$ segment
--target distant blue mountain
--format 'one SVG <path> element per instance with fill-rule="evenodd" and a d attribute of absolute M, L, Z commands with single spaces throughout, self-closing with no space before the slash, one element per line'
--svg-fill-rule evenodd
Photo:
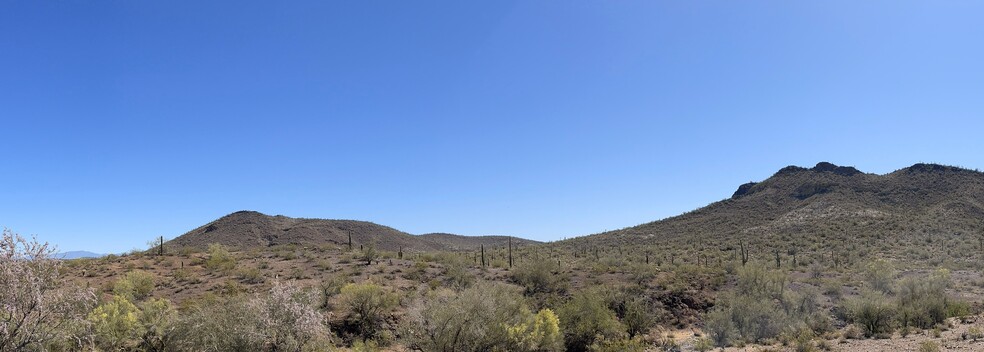
<path fill-rule="evenodd" d="M 69 251 L 67 252 L 62 252 L 53 254 L 54 258 L 69 260 L 67 259 L 91 258 L 96 258 L 104 256 L 104 254 L 100 254 L 86 251 Z"/>

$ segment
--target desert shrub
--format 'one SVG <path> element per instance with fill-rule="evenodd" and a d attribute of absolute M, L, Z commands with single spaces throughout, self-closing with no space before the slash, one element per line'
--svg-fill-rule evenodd
<path fill-rule="evenodd" d="M 824 294 L 834 299 L 838 299 L 842 298 L 842 288 L 840 283 L 834 280 L 822 280 L 822 289 Z"/>
<path fill-rule="evenodd" d="M 475 280 L 475 275 L 468 271 L 464 263 L 458 262 L 445 264 L 444 278 L 447 285 L 454 289 L 463 289 L 472 285 Z"/>
<path fill-rule="evenodd" d="M 565 345 L 568 351 L 587 351 L 589 347 L 604 340 L 621 340 L 625 334 L 625 329 L 617 319 L 615 313 L 608 308 L 604 298 L 598 293 L 585 291 L 575 294 L 570 301 L 561 306 L 558 310 L 564 334 Z"/>
<path fill-rule="evenodd" d="M 60 271 L 64 262 L 53 258 L 54 248 L 45 243 L 39 243 L 36 239 L 28 240 L 5 229 L 0 237 L 0 307 L 0 351 L 47 350 L 54 345 L 75 349 L 83 349 L 79 344 L 84 338 L 77 335 L 81 326 L 86 325 L 86 317 L 97 301 L 91 289 L 82 289 L 74 285 L 63 282 Z"/>
<path fill-rule="evenodd" d="M 239 270 L 239 277 L 243 282 L 251 284 L 259 284 L 264 282 L 265 278 L 262 273 L 260 269 L 256 267 L 247 267 Z"/>
<path fill-rule="evenodd" d="M 941 270 L 927 277 L 918 277 L 903 279 L 898 286 L 898 315 L 899 323 L 904 327 L 913 326 L 925 329 L 931 328 L 936 325 L 944 323 L 949 314 L 949 306 L 952 306 L 945 292 L 950 283 L 949 273 L 945 270 Z"/>
<path fill-rule="evenodd" d="M 746 296 L 768 298 L 777 298 L 781 297 L 784 291 L 787 280 L 785 273 L 777 270 L 770 270 L 761 265 L 748 265 L 738 270 L 738 278 L 736 290 L 739 295 Z"/>
<path fill-rule="evenodd" d="M 213 298 L 200 302 L 189 309 L 187 314 L 178 321 L 176 332 L 177 337 L 174 345 L 176 350 L 245 351 L 273 350 L 278 351 L 308 351 L 328 343 L 330 335 L 324 316 L 316 307 L 317 292 L 303 290 L 292 284 L 276 283 L 267 294 L 247 298 L 240 296 L 233 297 Z"/>
<path fill-rule="evenodd" d="M 883 259 L 879 259 L 872 262 L 865 266 L 863 274 L 865 282 L 873 289 L 885 293 L 891 293 L 893 289 L 895 278 L 895 270 L 889 262 Z"/>
<path fill-rule="evenodd" d="M 522 322 L 509 328 L 508 333 L 511 350 L 516 351 L 536 351 L 540 352 L 563 351 L 563 337 L 559 327 L 559 319 L 550 309 L 544 309 L 539 312 L 528 322 Z"/>
<path fill-rule="evenodd" d="M 704 328 L 715 346 L 722 347 L 728 346 L 734 342 L 739 338 L 739 334 L 732 320 L 730 310 L 720 307 L 711 311 L 706 315 L 704 320 L 705 326 Z"/>
<path fill-rule="evenodd" d="M 276 282 L 267 295 L 253 299 L 250 305 L 253 311 L 260 315 L 258 330 L 263 337 L 266 345 L 275 351 L 300 351 L 306 346 L 326 341 L 329 336 L 329 331 L 325 323 L 325 317 L 316 307 L 318 293 L 302 289 L 294 284 Z"/>
<path fill-rule="evenodd" d="M 620 339 L 600 339 L 595 341 L 589 348 L 590 351 L 595 352 L 645 352 L 648 345 L 639 338 L 622 338 Z"/>
<path fill-rule="evenodd" d="M 148 297 L 155 287 L 155 279 L 153 274 L 140 270 L 134 270 L 127 273 L 124 277 L 119 279 L 114 283 L 113 290 L 114 295 L 122 296 L 134 301 L 139 301 Z"/>
<path fill-rule="evenodd" d="M 321 301 L 320 309 L 331 310 L 334 305 L 332 299 L 341 292 L 341 290 L 347 283 L 343 278 L 336 276 L 331 276 L 322 281 L 318 287 Z"/>
<path fill-rule="evenodd" d="M 811 352 L 816 351 L 816 347 L 813 342 L 815 336 L 812 330 L 808 328 L 801 328 L 792 334 L 794 345 L 794 350 L 797 352 Z"/>
<path fill-rule="evenodd" d="M 843 331 L 842 335 L 844 339 L 859 339 L 863 337 L 863 333 L 860 328 L 858 328 L 856 324 L 851 324 L 846 327 Z"/>
<path fill-rule="evenodd" d="M 895 307 L 883 293 L 876 291 L 866 291 L 860 297 L 847 302 L 848 319 L 862 328 L 864 336 L 869 337 L 883 337 L 891 334 L 894 330 Z"/>
<path fill-rule="evenodd" d="M 377 260 L 381 254 L 377 250 L 375 244 L 371 243 L 363 247 L 362 252 L 360 256 L 360 260 L 365 261 L 367 265 L 371 265 L 373 261 Z"/>
<path fill-rule="evenodd" d="M 921 352 L 939 352 L 940 348 L 939 344 L 934 341 L 930 340 L 927 340 L 920 343 L 918 351 Z"/>
<path fill-rule="evenodd" d="M 206 297 L 203 301 L 195 302 L 177 322 L 177 333 L 176 350 L 192 351 L 196 350 L 219 351 L 255 351 L 262 350 L 263 346 L 262 334 L 258 331 L 259 319 L 257 312 L 253 311 L 247 300 L 241 297 L 227 298 Z"/>
<path fill-rule="evenodd" d="M 618 307 L 617 314 L 621 321 L 624 325 L 630 337 L 645 334 L 656 324 L 656 319 L 652 312 L 654 308 L 650 304 L 644 297 L 638 297 L 626 300 Z"/>
<path fill-rule="evenodd" d="M 694 350 L 700 352 L 705 352 L 709 351 L 713 349 L 715 343 L 710 339 L 706 337 L 698 337 L 694 339 L 693 346 Z"/>
<path fill-rule="evenodd" d="M 481 282 L 459 292 L 445 289 L 431 292 L 419 299 L 409 308 L 405 330 L 406 342 L 409 347 L 427 351 L 488 351 L 492 350 L 525 351 L 560 351 L 562 342 L 557 320 L 553 313 L 545 310 L 534 316 L 525 305 L 523 297 L 514 289 L 504 284 Z"/>
<path fill-rule="evenodd" d="M 411 269 L 408 270 L 403 276 L 407 279 L 412 281 L 423 282 L 427 282 L 427 269 L 429 265 L 426 261 L 418 260 L 414 262 L 414 263 Z"/>
<path fill-rule="evenodd" d="M 145 351 L 167 351 L 171 349 L 175 335 L 175 323 L 177 319 L 177 312 L 169 301 L 165 299 L 151 299 L 139 305 L 140 312 L 138 321 L 141 327 L 140 348 Z"/>
<path fill-rule="evenodd" d="M 234 269 L 236 264 L 236 260 L 226 247 L 220 244 L 214 243 L 208 246 L 208 256 L 205 262 L 205 267 L 210 270 L 227 271 Z"/>
<path fill-rule="evenodd" d="M 139 315 L 139 309 L 129 301 L 127 297 L 122 295 L 114 295 L 111 300 L 96 307 L 89 315 L 88 319 L 92 326 L 96 345 L 105 350 L 121 350 L 143 334 L 142 327 L 138 319 Z"/>
<path fill-rule="evenodd" d="M 619 320 L 625 327 L 630 338 L 647 333 L 657 322 L 659 318 L 656 312 L 664 312 L 646 294 L 643 288 L 638 286 L 605 291 L 603 292 L 608 303 L 608 308 L 614 312 Z"/>
<path fill-rule="evenodd" d="M 570 278 L 565 274 L 555 271 L 550 268 L 557 268 L 552 262 L 542 262 L 530 261 L 517 266 L 511 272 L 512 281 L 524 288 L 524 294 L 529 297 L 533 298 L 538 307 L 543 307 L 568 291 L 570 283 Z"/>
<path fill-rule="evenodd" d="M 758 297 L 748 296 L 734 296 L 728 304 L 732 321 L 741 338 L 747 342 L 759 342 L 766 339 L 776 338 L 789 326 L 787 317 L 784 311 L 772 301 L 762 299 Z"/>
<path fill-rule="evenodd" d="M 705 327 L 717 346 L 724 346 L 740 342 L 757 342 L 778 337 L 792 327 L 805 322 L 816 309 L 816 293 L 804 294 L 785 292 L 786 275 L 782 272 L 769 270 L 759 265 L 748 265 L 738 271 L 738 281 L 734 292 L 720 294 L 715 307 L 706 317 Z"/>
<path fill-rule="evenodd" d="M 398 303 L 398 297 L 381 286 L 371 283 L 363 283 L 359 284 L 348 284 L 341 288 L 338 298 L 338 304 L 344 311 L 346 327 L 365 339 L 376 337 L 379 332 L 386 317 L 390 315 Z"/>

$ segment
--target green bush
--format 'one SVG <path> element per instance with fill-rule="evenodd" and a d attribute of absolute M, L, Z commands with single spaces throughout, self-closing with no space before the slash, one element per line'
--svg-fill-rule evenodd
<path fill-rule="evenodd" d="M 155 279 L 153 274 L 139 270 L 134 270 L 129 272 L 122 278 L 116 281 L 113 287 L 113 294 L 125 297 L 129 300 L 140 301 L 148 297 L 155 287 Z"/>
<path fill-rule="evenodd" d="M 165 299 L 151 299 L 140 304 L 139 322 L 143 333 L 140 339 L 140 344 L 141 350 L 148 351 L 169 351 L 175 337 L 175 324 L 177 320 L 177 312 L 169 301 Z"/>
<path fill-rule="evenodd" d="M 377 260 L 381 254 L 377 250 L 375 244 L 371 243 L 364 246 L 361 254 L 359 259 L 366 262 L 366 265 L 371 265 L 373 261 Z"/>
<path fill-rule="evenodd" d="M 632 287 L 606 291 L 605 295 L 608 302 L 608 306 L 616 315 L 619 320 L 625 327 L 629 337 L 633 337 L 646 334 L 651 328 L 655 326 L 659 318 L 656 313 L 664 311 L 648 298 L 646 293 L 642 287 L 636 286 Z"/>
<path fill-rule="evenodd" d="M 694 350 L 700 352 L 706 352 L 712 350 L 714 346 L 715 342 L 710 339 L 706 337 L 698 337 L 694 339 L 693 346 Z"/>
<path fill-rule="evenodd" d="M 949 309 L 952 305 L 945 292 L 950 283 L 949 273 L 943 269 L 927 277 L 917 277 L 904 279 L 899 283 L 897 296 L 899 304 L 898 313 L 899 323 L 904 327 L 913 326 L 923 329 L 928 329 L 944 322 L 950 316 Z"/>
<path fill-rule="evenodd" d="M 527 322 L 521 322 L 516 325 L 509 328 L 508 333 L 510 344 L 510 350 L 515 351 L 535 351 L 540 352 L 559 351 L 563 351 L 563 337 L 559 327 L 559 318 L 550 309 L 544 309 L 540 311 Z"/>
<path fill-rule="evenodd" d="M 88 319 L 91 324 L 96 345 L 105 350 L 122 350 L 143 334 L 142 327 L 139 320 L 139 309 L 124 296 L 120 295 L 114 295 L 111 300 L 100 305 L 90 313 Z"/>
<path fill-rule="evenodd" d="M 192 303 L 179 320 L 177 324 L 177 340 L 175 344 L 176 350 L 183 351 L 203 350 L 203 346 L 208 346 L 208 350 L 215 351 L 258 351 L 263 349 L 263 338 L 259 330 L 260 322 L 260 317 L 249 304 L 248 300 L 241 297 L 207 297 L 203 300 Z"/>
<path fill-rule="evenodd" d="M 648 345 L 639 338 L 621 338 L 619 339 L 603 339 L 597 340 L 588 348 L 592 352 L 645 352 Z"/>
<path fill-rule="evenodd" d="M 557 266 L 552 262 L 538 262 L 530 261 L 517 266 L 512 270 L 511 275 L 512 281 L 518 285 L 524 288 L 524 295 L 532 298 L 537 307 L 544 307 L 557 300 L 569 290 L 570 280 L 569 276 L 551 269 Z"/>
<path fill-rule="evenodd" d="M 885 293 L 892 293 L 895 279 L 895 271 L 891 263 L 883 259 L 879 259 L 868 264 L 865 268 L 863 273 L 865 282 L 873 289 Z"/>
<path fill-rule="evenodd" d="M 426 351 L 529 351 L 562 351 L 562 339 L 556 316 L 550 310 L 544 310 L 535 315 L 530 312 L 520 294 L 510 286 L 499 283 L 478 282 L 473 286 L 459 292 L 443 289 L 429 293 L 415 302 L 409 310 L 404 334 L 408 347 Z"/>
<path fill-rule="evenodd" d="M 928 340 L 920 343 L 918 351 L 921 352 L 939 352 L 940 348 L 939 344 L 934 341 L 930 340 Z"/>
<path fill-rule="evenodd" d="M 205 267 L 211 270 L 224 271 L 229 271 L 235 268 L 236 264 L 236 260 L 226 247 L 220 244 L 215 243 L 208 245 L 208 257 L 205 262 Z"/>
<path fill-rule="evenodd" d="M 760 265 L 749 265 L 738 270 L 737 286 L 734 292 L 721 294 L 717 299 L 716 306 L 705 318 L 705 328 L 717 346 L 722 347 L 741 342 L 753 343 L 778 337 L 794 326 L 805 322 L 817 308 L 816 293 L 795 293 L 785 291 L 786 276 L 783 272 L 767 269 Z"/>
<path fill-rule="evenodd" d="M 381 286 L 371 283 L 364 283 L 360 284 L 348 284 L 341 288 L 339 296 L 339 306 L 344 310 L 346 327 L 353 330 L 360 336 L 364 338 L 372 338 L 377 336 L 386 317 L 390 315 L 398 303 L 398 297 Z"/>
<path fill-rule="evenodd" d="M 617 320 L 615 313 L 608 308 L 604 299 L 600 294 L 593 292 L 579 292 L 568 302 L 561 306 L 558 313 L 565 336 L 565 344 L 568 351 L 588 351 L 589 347 L 604 340 L 620 340 L 626 335 L 624 326 Z"/>
<path fill-rule="evenodd" d="M 704 323 L 704 329 L 710 337 L 714 345 L 718 347 L 726 347 L 739 340 L 739 334 L 733 322 L 730 309 L 723 306 L 719 306 L 711 311 L 705 316 Z"/>
<path fill-rule="evenodd" d="M 875 291 L 865 291 L 861 297 L 847 302 L 848 315 L 850 320 L 861 327 L 865 337 L 883 337 L 890 336 L 894 329 L 895 307 L 883 293 Z"/>
<path fill-rule="evenodd" d="M 458 290 L 466 288 L 472 285 L 475 281 L 475 275 L 468 271 L 466 265 L 460 262 L 452 262 L 445 265 L 445 269 L 444 273 L 445 283 L 450 287 Z"/>

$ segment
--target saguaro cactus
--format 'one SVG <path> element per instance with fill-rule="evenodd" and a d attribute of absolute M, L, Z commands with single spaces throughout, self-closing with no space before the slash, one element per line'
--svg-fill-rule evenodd
<path fill-rule="evenodd" d="M 513 266 L 512 248 L 512 244 L 511 237 L 512 236 L 508 237 L 508 264 L 510 268 Z"/>
<path fill-rule="evenodd" d="M 742 266 L 745 266 L 748 260 L 748 254 L 747 249 L 744 244 L 741 240 L 739 241 Z"/>

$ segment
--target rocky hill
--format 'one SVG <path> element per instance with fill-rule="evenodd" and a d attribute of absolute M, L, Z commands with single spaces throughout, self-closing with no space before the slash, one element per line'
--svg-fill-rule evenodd
<path fill-rule="evenodd" d="M 445 234 L 412 235 L 386 226 L 364 221 L 294 218 L 279 215 L 272 216 L 253 211 L 240 211 L 225 216 L 188 232 L 168 242 L 168 246 L 204 248 L 213 242 L 237 248 L 265 247 L 290 244 L 305 245 L 329 245 L 346 246 L 350 235 L 355 246 L 373 243 L 380 249 L 395 251 L 400 249 L 421 251 L 458 250 L 477 248 L 483 244 L 506 244 L 507 236 L 464 236 Z M 535 241 L 523 240 L 514 238 L 514 243 L 529 244 Z"/>
<path fill-rule="evenodd" d="M 452 250 L 472 250 L 477 249 L 483 245 L 487 248 L 499 247 L 499 248 L 508 246 L 510 236 L 466 236 L 444 233 L 430 233 L 418 236 L 420 237 L 439 244 L 443 247 Z M 520 247 L 538 244 L 542 242 L 512 237 L 512 245 L 516 247 Z"/>
<path fill-rule="evenodd" d="M 782 169 L 766 180 L 741 185 L 731 197 L 685 214 L 628 228 L 557 242 L 555 246 L 573 246 L 585 252 L 589 249 L 613 250 L 625 248 L 660 253 L 662 258 L 674 257 L 686 261 L 728 260 L 740 255 L 741 246 L 749 247 L 752 257 L 771 259 L 777 253 L 788 260 L 798 252 L 801 265 L 804 259 L 849 262 L 868 257 L 873 254 L 908 261 L 955 261 L 984 253 L 984 172 L 933 164 L 918 164 L 883 175 L 864 173 L 854 168 L 822 162 L 811 168 L 791 166 Z"/>

